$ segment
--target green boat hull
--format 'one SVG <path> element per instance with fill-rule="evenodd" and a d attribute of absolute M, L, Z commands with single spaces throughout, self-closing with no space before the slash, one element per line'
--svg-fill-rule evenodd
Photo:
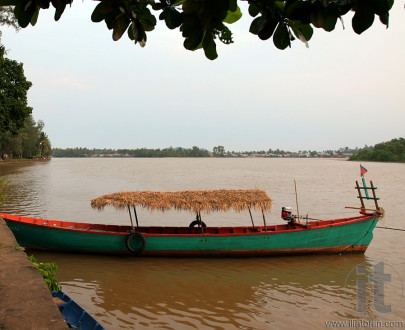
<path fill-rule="evenodd" d="M 315 226 L 297 226 L 293 229 L 284 225 L 254 228 L 246 227 L 234 227 L 227 233 L 221 232 L 221 226 L 215 230 L 207 228 L 204 233 L 180 234 L 166 232 L 162 226 L 162 233 L 157 233 L 156 227 L 139 228 L 140 233 L 131 235 L 128 231 L 131 227 L 117 226 L 119 229 L 109 231 L 92 228 L 88 229 L 83 228 L 83 223 L 77 229 L 74 222 L 68 222 L 57 221 L 52 225 L 51 221 L 46 225 L 40 224 L 36 221 L 27 222 L 26 219 L 39 220 L 31 218 L 26 218 L 14 216 L 17 220 L 2 214 L 4 219 L 21 246 L 31 249 L 42 249 L 75 252 L 115 254 L 129 254 L 137 256 L 261 256 L 292 255 L 318 253 L 322 254 L 333 253 L 365 252 L 373 237 L 373 230 L 377 223 L 379 217 L 370 215 L 348 219 L 321 221 Z M 177 231 L 185 231 L 189 228 L 179 227 Z"/>

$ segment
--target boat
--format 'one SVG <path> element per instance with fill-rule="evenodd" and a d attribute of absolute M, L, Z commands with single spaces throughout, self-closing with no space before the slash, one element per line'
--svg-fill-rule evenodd
<path fill-rule="evenodd" d="M 58 307 L 64 319 L 67 324 L 71 329 L 84 330 L 104 330 L 105 328 L 89 314 L 85 310 L 66 294 L 60 290 L 56 292 L 52 292 L 52 296 L 55 303 Z"/>
<path fill-rule="evenodd" d="M 164 192 L 144 191 L 120 192 L 98 197 L 91 201 L 91 207 L 102 210 L 106 205 L 111 205 L 118 209 L 127 209 L 130 217 L 130 225 L 99 224 L 43 219 L 7 214 L 0 214 L 14 234 L 18 243 L 27 249 L 41 249 L 59 251 L 86 253 L 119 254 L 136 256 L 181 257 L 239 257 L 342 253 L 365 252 L 373 237 L 373 229 L 385 211 L 378 204 L 374 185 L 360 187 L 356 180 L 356 185 L 361 203 L 359 209 L 359 215 L 335 219 L 319 220 L 292 214 L 291 208 L 284 208 L 282 215 L 285 223 L 274 225 L 267 225 L 265 215 L 271 209 L 272 201 L 265 191 L 257 189 L 247 190 L 209 190 Z M 196 216 L 195 220 L 188 226 L 140 226 L 136 210 L 137 206 L 152 210 L 166 211 L 171 209 L 192 211 Z M 251 222 L 245 226 L 207 226 L 202 220 L 202 214 L 214 212 L 224 212 L 230 210 L 249 213 Z M 251 210 L 261 210 L 263 222 L 259 225 L 254 223 Z M 373 200 L 375 204 L 374 208 L 366 208 L 365 200 Z M 372 197 L 367 193 L 372 191 Z"/>

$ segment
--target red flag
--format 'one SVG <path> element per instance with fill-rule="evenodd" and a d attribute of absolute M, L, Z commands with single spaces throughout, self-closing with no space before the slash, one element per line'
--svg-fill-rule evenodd
<path fill-rule="evenodd" d="M 365 176 L 363 175 L 367 173 L 367 169 L 360 164 L 360 172 L 361 176 Z"/>

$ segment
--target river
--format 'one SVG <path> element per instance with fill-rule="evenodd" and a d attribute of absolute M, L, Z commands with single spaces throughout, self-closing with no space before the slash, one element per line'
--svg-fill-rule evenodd
<path fill-rule="evenodd" d="M 39 261 L 58 263 L 57 277 L 65 292 L 83 307 L 108 329 L 144 329 L 148 328 L 169 329 L 281 329 L 300 328 L 323 329 L 331 322 L 346 322 L 346 327 L 356 325 L 360 328 L 369 327 L 405 327 L 405 299 L 404 295 L 405 275 L 405 232 L 375 228 L 374 238 L 365 254 L 259 258 L 206 259 L 200 258 L 180 259 L 118 257 L 61 253 L 33 252 Z M 90 208 L 90 200 L 101 195 L 118 191 L 141 190 L 251 189 L 257 188 L 266 190 L 273 201 L 273 210 L 267 217 L 267 223 L 283 223 L 280 214 L 282 205 L 296 207 L 294 180 L 296 180 L 300 213 L 316 219 L 328 219 L 356 215 L 356 210 L 344 206 L 360 206 L 354 181 L 360 180 L 359 163 L 332 159 L 267 159 L 263 158 L 233 159 L 204 158 L 120 159 L 54 159 L 48 162 L 0 162 L 0 175 L 11 181 L 7 199 L 0 207 L 0 212 L 53 219 L 105 223 L 129 224 L 128 213 L 107 208 L 100 212 Z M 405 164 L 363 162 L 367 170 L 366 179 L 371 181 L 378 187 L 377 194 L 386 213 L 384 219 L 377 226 L 405 229 Z M 138 210 L 140 225 L 188 225 L 195 216 L 187 212 L 149 212 Z M 209 225 L 249 225 L 249 214 L 217 213 L 202 218 Z M 385 282 L 378 288 L 369 275 L 379 276 L 378 265 L 383 265 Z M 359 303 L 365 302 L 366 312 L 359 313 Z M 361 269 L 367 269 L 367 274 L 362 276 Z M 260 214 L 254 214 L 254 218 L 260 220 Z"/>

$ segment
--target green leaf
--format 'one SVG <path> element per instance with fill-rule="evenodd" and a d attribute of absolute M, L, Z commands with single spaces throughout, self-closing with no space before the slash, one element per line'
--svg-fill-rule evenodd
<path fill-rule="evenodd" d="M 133 40 L 134 41 L 135 41 L 134 32 L 135 26 L 133 22 L 132 22 L 129 27 L 128 29 L 128 33 L 127 31 L 129 39 Z"/>
<path fill-rule="evenodd" d="M 164 8 L 159 16 L 159 19 L 162 20 L 166 20 L 166 18 L 167 18 L 169 14 L 169 10 L 171 9 L 168 8 Z"/>
<path fill-rule="evenodd" d="M 133 6 L 132 5 L 131 9 L 136 11 L 137 17 L 137 21 L 142 25 L 142 29 L 145 31 L 150 31 L 154 30 L 157 21 L 156 20 L 155 16 L 151 14 L 150 10 L 145 6 L 147 5 L 141 4 L 143 5 Z"/>
<path fill-rule="evenodd" d="M 237 0 L 229 0 L 228 11 L 233 12 L 237 11 L 238 7 L 237 2 Z"/>
<path fill-rule="evenodd" d="M 324 30 L 329 32 L 334 30 L 338 17 L 340 17 L 340 13 L 336 6 L 332 4 L 325 8 L 321 3 L 317 3 L 312 6 L 310 16 L 310 21 L 315 27 L 319 28 L 323 28 Z"/>
<path fill-rule="evenodd" d="M 261 21 L 262 21 L 263 17 L 261 16 L 256 18 L 252 21 L 252 22 L 249 29 L 249 32 L 253 34 L 257 35 L 260 30 L 262 29 L 262 25 L 263 25 Z"/>
<path fill-rule="evenodd" d="M 371 3 L 374 9 L 374 13 L 378 15 L 380 17 L 380 21 L 385 25 L 388 27 L 389 23 L 389 9 L 391 8 L 393 1 L 383 0 L 372 0 Z"/>
<path fill-rule="evenodd" d="M 308 24 L 304 24 L 299 21 L 289 21 L 288 23 L 296 37 L 297 38 L 306 44 L 307 48 L 308 46 L 308 42 L 311 38 L 313 34 L 313 30 L 311 26 Z"/>
<path fill-rule="evenodd" d="M 183 17 L 181 13 L 179 12 L 174 8 L 168 8 L 165 10 L 167 14 L 166 15 L 165 22 L 168 28 L 170 29 L 174 29 L 180 26 L 183 22 Z M 160 17 L 159 17 L 160 19 L 162 18 Z"/>
<path fill-rule="evenodd" d="M 55 8 L 56 8 L 54 17 L 55 21 L 58 21 L 62 15 L 66 7 L 66 2 L 63 0 L 59 0 L 56 4 Z"/>
<path fill-rule="evenodd" d="M 222 21 L 229 24 L 231 24 L 237 21 L 242 17 L 242 13 L 239 7 L 237 7 L 237 10 L 232 12 L 230 11 L 228 11 L 226 18 Z"/>
<path fill-rule="evenodd" d="M 323 27 L 322 27 L 325 31 L 330 32 L 334 30 L 337 22 L 338 17 L 336 16 L 337 17 L 328 16 L 325 22 L 324 23 Z"/>
<path fill-rule="evenodd" d="M 387 13 L 388 14 L 384 14 L 379 16 L 380 18 L 381 23 L 382 23 L 387 26 L 388 29 L 389 23 L 389 14 Z"/>
<path fill-rule="evenodd" d="M 125 16 L 126 15 L 121 14 L 117 18 L 114 24 L 113 29 L 113 40 L 115 41 L 119 40 L 127 29 L 130 23 L 129 19 Z"/>
<path fill-rule="evenodd" d="M 190 50 L 194 50 L 198 48 L 202 41 L 204 36 L 204 33 L 202 29 L 200 29 L 192 32 L 185 40 L 183 44 L 186 49 Z"/>
<path fill-rule="evenodd" d="M 369 1 L 367 0 L 359 0 L 357 3 L 355 14 L 353 17 L 352 22 L 352 26 L 354 31 L 358 34 L 360 34 L 366 30 L 373 24 L 374 18 L 374 10 L 371 6 Z"/>
<path fill-rule="evenodd" d="M 37 10 L 34 1 L 31 0 L 26 3 L 21 2 L 16 5 L 14 11 L 15 15 L 18 20 L 18 24 L 23 28 L 27 27 L 28 25 L 31 21 L 34 15 Z"/>
<path fill-rule="evenodd" d="M 270 20 L 267 20 L 265 24 L 262 28 L 258 33 L 258 37 L 262 40 L 268 40 L 273 34 L 279 22 L 277 18 L 274 18 Z"/>
<path fill-rule="evenodd" d="M 284 15 L 286 17 L 291 20 L 298 20 L 302 22 L 307 24 L 310 23 L 311 3 L 308 1 L 295 0 L 293 1 L 287 1 L 285 8 Z"/>
<path fill-rule="evenodd" d="M 388 13 L 389 9 L 389 4 L 387 0 L 368 0 L 370 1 L 370 5 L 373 7 L 374 11 L 374 13 L 378 15 L 382 15 Z"/>
<path fill-rule="evenodd" d="M 91 16 L 91 20 L 94 22 L 100 22 L 105 19 L 106 16 L 114 11 L 114 8 L 112 2 L 107 0 L 103 0 L 105 1 L 100 2 L 95 8 Z"/>
<path fill-rule="evenodd" d="M 211 36 L 208 37 L 206 34 L 206 37 L 204 37 L 203 45 L 204 51 L 206 57 L 211 60 L 215 60 L 218 56 L 216 49 L 216 45 L 215 42 Z"/>
<path fill-rule="evenodd" d="M 324 26 L 326 19 L 325 15 L 326 16 L 324 8 L 322 4 L 318 2 L 316 2 L 312 7 L 310 16 L 311 22 L 315 27 L 320 28 Z"/>
<path fill-rule="evenodd" d="M 36 26 L 35 25 L 37 22 L 39 14 L 39 7 L 34 13 L 34 14 L 31 19 L 30 23 L 32 26 Z"/>
<path fill-rule="evenodd" d="M 249 6 L 248 13 L 249 11 L 250 16 L 255 17 L 261 12 L 260 6 L 259 8 L 255 3 L 251 2 Z"/>
<path fill-rule="evenodd" d="M 287 26 L 282 22 L 279 23 L 274 33 L 273 40 L 274 45 L 278 48 L 282 50 L 290 46 L 290 35 Z"/>

